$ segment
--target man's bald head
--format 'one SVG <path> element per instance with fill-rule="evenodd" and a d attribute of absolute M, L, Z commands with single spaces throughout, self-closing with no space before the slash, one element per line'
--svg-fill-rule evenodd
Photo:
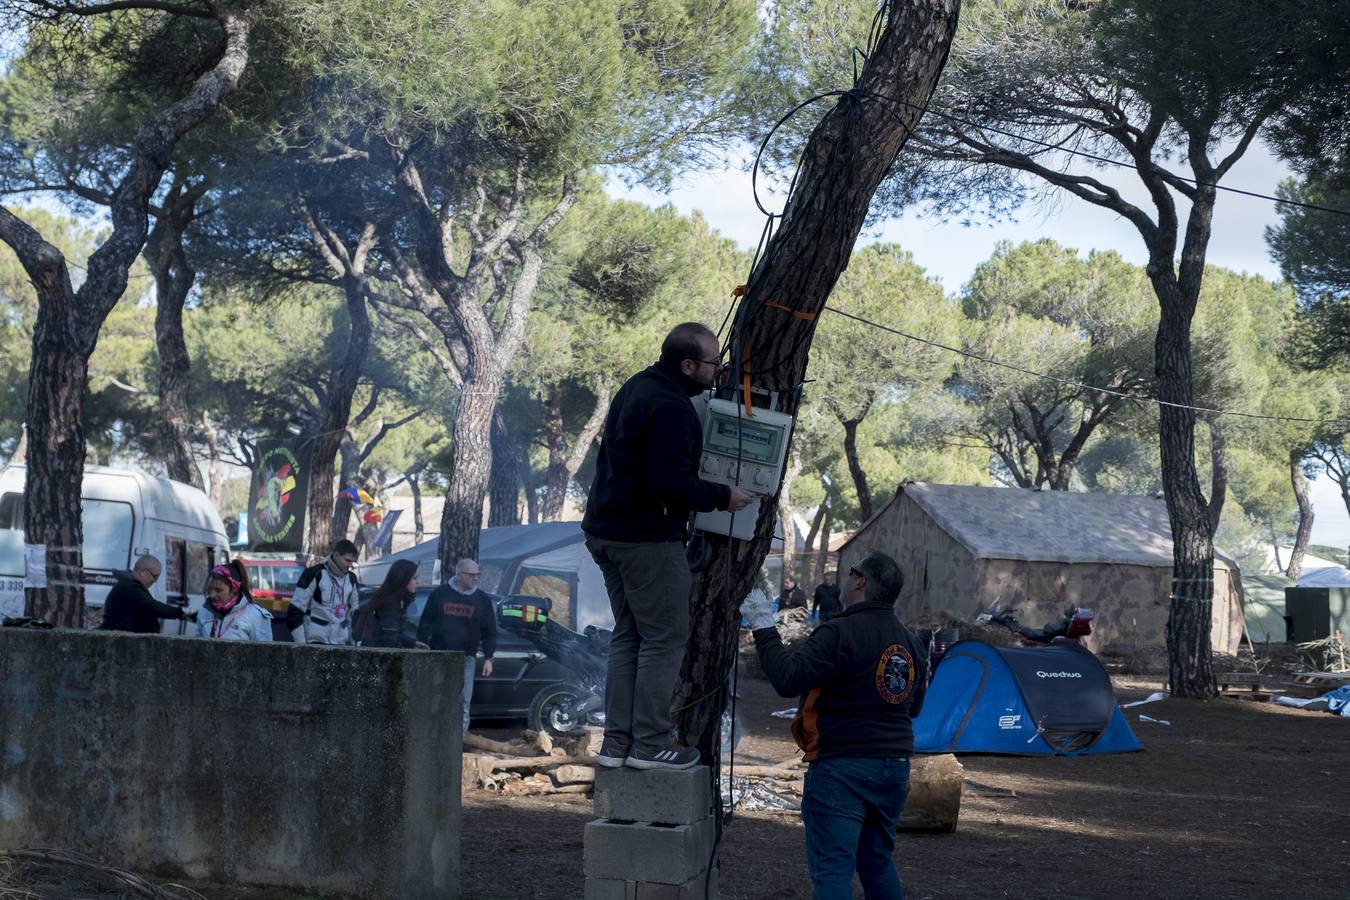
<path fill-rule="evenodd" d="M 162 570 L 162 565 L 159 559 L 151 555 L 147 554 L 139 557 L 135 562 L 132 568 L 132 576 L 148 590 L 160 577 Z"/>

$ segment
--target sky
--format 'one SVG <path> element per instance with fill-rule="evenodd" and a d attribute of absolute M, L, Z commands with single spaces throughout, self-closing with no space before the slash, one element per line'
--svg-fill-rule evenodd
<path fill-rule="evenodd" d="M 910 214 L 883 223 L 859 237 L 860 245 L 883 239 L 901 245 L 950 293 L 957 293 L 971 276 L 976 265 L 990 256 L 999 241 L 1020 242 L 1048 237 L 1080 251 L 1114 250 L 1130 262 L 1142 265 L 1146 260 L 1145 246 L 1134 227 L 1115 214 L 1068 195 L 1056 203 L 1021 209 L 1016 221 L 979 226 L 944 223 Z M 610 183 L 614 194 L 652 205 L 671 203 L 684 214 L 699 210 L 713 228 L 751 250 L 757 245 L 765 220 L 754 203 L 749 174 L 738 164 L 723 169 L 684 176 L 668 194 Z M 1279 221 L 1274 202 L 1222 192 L 1218 200 L 1208 258 L 1210 264 L 1279 280 L 1279 268 L 1270 257 L 1264 238 L 1265 228 Z M 1324 476 L 1311 484 L 1315 515 L 1312 542 L 1342 547 L 1350 543 L 1350 518 L 1334 484 Z M 1288 167 L 1258 143 L 1233 167 L 1222 184 L 1271 196 L 1279 182 L 1292 174 Z M 1126 199 L 1146 209 L 1153 208 L 1133 171 L 1111 169 L 1092 174 L 1121 191 Z M 761 200 L 772 210 L 782 209 L 782 194 L 765 195 L 761 188 Z"/>

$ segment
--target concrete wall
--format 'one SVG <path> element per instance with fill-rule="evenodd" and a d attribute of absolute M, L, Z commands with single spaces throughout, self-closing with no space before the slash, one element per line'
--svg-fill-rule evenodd
<path fill-rule="evenodd" d="M 0 847 L 49 846 L 80 851 L 133 870 L 224 883 L 269 885 L 357 897 L 456 898 L 460 895 L 460 726 L 461 654 L 368 650 L 75 631 L 0 630 Z"/>

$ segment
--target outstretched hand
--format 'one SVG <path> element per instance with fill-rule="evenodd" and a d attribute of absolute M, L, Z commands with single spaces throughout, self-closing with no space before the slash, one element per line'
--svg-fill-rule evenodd
<path fill-rule="evenodd" d="M 750 592 L 744 600 L 740 608 L 741 614 L 747 621 L 751 630 L 774 627 L 776 620 L 772 602 L 762 590 L 756 589 Z"/>

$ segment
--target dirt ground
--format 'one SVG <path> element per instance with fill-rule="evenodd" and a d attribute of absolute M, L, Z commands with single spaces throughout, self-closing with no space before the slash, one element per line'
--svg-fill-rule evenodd
<path fill-rule="evenodd" d="M 1165 700 L 1126 711 L 1146 752 L 1083 758 L 963 757 L 967 783 L 956 833 L 900 836 L 895 855 L 910 900 L 1005 898 L 1128 900 L 1172 898 L 1347 898 L 1350 889 L 1350 719 L 1235 699 L 1207 702 Z M 510 798 L 472 789 L 464 794 L 463 878 L 465 900 L 552 900 L 583 896 L 582 828 L 592 815 L 586 797 Z M 720 852 L 723 900 L 809 898 L 801 821 L 795 813 L 737 811 L 728 826 Z M 737 763 L 765 765 L 794 755 L 785 720 L 770 718 L 770 711 L 790 706 L 763 682 L 744 678 L 737 712 L 747 734 L 736 754 Z M 1116 678 L 1118 698 L 1127 703 L 1161 687 L 1155 680 Z M 1141 711 L 1170 725 L 1137 721 Z"/>

